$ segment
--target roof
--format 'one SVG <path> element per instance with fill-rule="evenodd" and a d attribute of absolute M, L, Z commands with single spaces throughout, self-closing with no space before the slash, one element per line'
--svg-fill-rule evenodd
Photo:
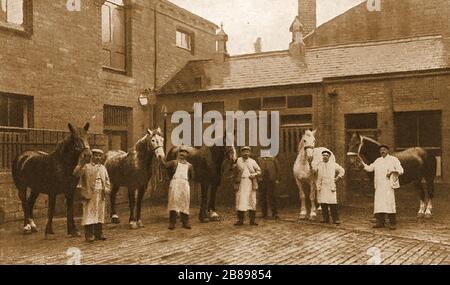
<path fill-rule="evenodd" d="M 212 60 L 199 60 L 190 62 L 171 80 L 160 89 L 160 94 L 168 94 L 185 93 L 205 91 L 243 89 L 275 86 L 309 84 L 322 82 L 327 78 L 333 78 L 403 72 L 431 70 L 448 67 L 445 46 L 441 35 L 398 40 L 315 48 L 307 49 L 304 61 L 291 57 L 287 51 L 270 52 L 231 57 L 227 58 L 223 64 L 217 64 Z"/>

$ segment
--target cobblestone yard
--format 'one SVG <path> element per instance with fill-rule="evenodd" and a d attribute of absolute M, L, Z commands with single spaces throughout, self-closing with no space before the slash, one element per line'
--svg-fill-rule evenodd
<path fill-rule="evenodd" d="M 190 232 L 179 227 L 174 231 L 168 231 L 166 213 L 164 207 L 146 205 L 144 219 L 147 227 L 137 230 L 129 230 L 126 223 L 116 226 L 109 224 L 105 226 L 105 233 L 109 239 L 105 242 L 86 244 L 82 238 L 69 238 L 65 236 L 65 219 L 59 219 L 55 221 L 56 240 L 44 240 L 43 233 L 46 221 L 38 220 L 40 232 L 32 236 L 21 235 L 21 223 L 10 223 L 0 227 L 0 264 L 66 264 L 69 259 L 67 252 L 69 248 L 78 248 L 81 253 L 81 264 L 127 264 L 226 265 L 242 265 L 251 264 L 262 265 L 285 264 L 292 265 L 333 264 L 360 264 L 377 263 L 377 252 L 379 248 L 381 264 L 450 264 L 450 222 L 442 218 L 424 221 L 419 221 L 408 212 L 399 215 L 399 229 L 394 232 L 387 230 L 371 230 L 371 214 L 366 209 L 342 208 L 341 214 L 344 224 L 340 226 L 323 225 L 317 222 L 302 221 L 297 222 L 297 209 L 284 210 L 279 221 L 259 219 L 260 227 L 245 226 L 241 228 L 233 227 L 234 217 L 231 209 L 221 209 L 225 219 L 221 222 L 200 224 L 196 220 L 197 209 L 193 210 L 193 228 Z M 123 221 L 127 220 L 127 212 L 123 208 L 121 217 Z"/>

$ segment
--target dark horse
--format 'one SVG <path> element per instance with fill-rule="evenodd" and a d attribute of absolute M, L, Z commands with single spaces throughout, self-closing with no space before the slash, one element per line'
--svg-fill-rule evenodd
<path fill-rule="evenodd" d="M 68 234 L 74 237 L 81 236 L 75 225 L 73 214 L 73 200 L 78 180 L 73 174 L 73 172 L 79 161 L 80 155 L 90 155 L 90 149 L 88 141 L 89 122 L 83 128 L 75 129 L 70 123 L 68 126 L 70 131 L 70 135 L 57 145 L 56 150 L 50 154 L 37 151 L 27 151 L 20 155 L 13 161 L 12 172 L 13 179 L 18 191 L 24 213 L 24 233 L 30 234 L 38 231 L 33 220 L 33 210 L 36 200 L 40 193 L 47 194 L 49 198 L 48 211 L 48 219 L 45 232 L 46 238 L 54 234 L 52 227 L 52 221 L 54 213 L 56 200 L 56 196 L 61 193 L 65 194 L 67 205 L 67 224 Z M 31 188 L 31 193 L 27 200 L 27 189 Z"/>
<path fill-rule="evenodd" d="M 195 171 L 195 182 L 199 183 L 201 187 L 201 202 L 199 216 L 200 222 L 204 223 L 210 221 L 220 221 L 221 218 L 216 211 L 215 203 L 217 190 L 220 186 L 224 165 L 226 160 L 235 161 L 237 158 L 237 154 L 234 146 L 214 146 L 210 147 L 204 146 L 200 148 L 189 147 L 188 149 L 189 153 L 188 160 L 193 166 Z M 176 160 L 179 147 L 174 147 L 169 152 L 167 156 L 167 161 Z"/>
<path fill-rule="evenodd" d="M 111 198 L 111 212 L 112 222 L 116 224 L 120 223 L 119 217 L 116 210 L 116 196 L 120 187 L 127 187 L 129 200 L 130 214 L 129 222 L 132 229 L 136 229 L 144 226 L 141 217 L 141 211 L 142 203 L 147 186 L 152 175 L 152 171 L 151 167 L 153 158 L 165 157 L 164 148 L 164 140 L 161 134 L 160 128 L 154 131 L 148 130 L 148 134 L 139 140 L 133 148 L 127 153 L 120 151 L 111 151 L 107 153 L 105 165 L 108 171 L 112 185 Z M 137 204 L 136 201 L 136 188 L 137 190 Z"/>
<path fill-rule="evenodd" d="M 436 158 L 424 149 L 416 147 L 417 148 L 410 148 L 404 151 L 391 154 L 399 159 L 404 169 L 404 174 L 400 178 L 400 184 L 405 185 L 413 182 L 418 191 L 420 200 L 420 208 L 418 213 L 418 217 L 425 217 L 430 218 L 432 215 L 432 202 L 434 191 L 434 181 L 436 174 Z M 356 134 L 353 134 L 349 144 L 349 150 L 348 155 L 355 157 L 357 155 L 363 159 L 365 163 L 370 164 L 374 162 L 379 156 L 379 149 L 380 143 L 370 138 Z M 426 189 L 422 185 L 422 179 L 424 179 L 426 183 Z M 354 163 L 357 161 L 352 158 L 352 162 Z"/>

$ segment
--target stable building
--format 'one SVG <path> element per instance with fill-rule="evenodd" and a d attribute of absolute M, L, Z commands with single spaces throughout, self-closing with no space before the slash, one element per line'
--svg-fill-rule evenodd
<path fill-rule="evenodd" d="M 393 146 L 397 150 L 418 146 L 428 149 L 438 157 L 438 184 L 450 183 L 450 68 L 448 25 L 448 1 L 427 1 L 411 0 L 406 10 L 397 6 L 397 2 L 409 1 L 383 1 L 384 9 L 376 14 L 369 14 L 364 2 L 320 27 L 315 27 L 315 1 L 299 0 L 299 15 L 291 25 L 292 39 L 288 50 L 235 56 L 229 56 L 226 49 L 227 37 L 223 29 L 217 36 L 217 50 L 215 56 L 205 60 L 190 61 L 176 76 L 160 89 L 158 97 L 158 108 L 166 111 L 159 114 L 157 121 L 167 123 L 167 134 L 171 134 L 170 114 L 179 110 L 191 112 L 194 101 L 203 103 L 203 111 L 214 110 L 222 111 L 277 110 L 281 114 L 280 147 L 279 157 L 285 177 L 279 194 L 289 200 L 298 195 L 291 171 L 297 152 L 298 143 L 305 129 L 318 128 L 318 145 L 328 147 L 334 151 L 339 162 L 345 165 L 348 140 L 352 132 L 359 132 Z M 364 23 L 366 28 L 360 31 L 349 22 Z M 350 187 L 345 187 L 346 191 L 340 191 L 341 200 L 346 200 Z M 416 22 L 425 22 L 433 17 L 434 25 L 421 26 Z M 428 7 L 425 15 L 412 11 L 413 6 L 417 9 Z M 408 22 L 392 20 L 404 15 L 408 11 Z M 354 178 L 356 170 L 351 169 L 346 177 Z M 228 192 L 220 195 L 233 195 Z"/>

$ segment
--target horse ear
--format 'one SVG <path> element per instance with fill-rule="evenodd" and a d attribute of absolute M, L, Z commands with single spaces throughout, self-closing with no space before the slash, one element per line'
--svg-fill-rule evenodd
<path fill-rule="evenodd" d="M 76 133 L 76 131 L 72 124 L 70 123 L 68 123 L 68 127 L 71 133 Z"/>
<path fill-rule="evenodd" d="M 162 135 L 162 131 L 160 127 L 158 127 L 156 131 L 156 132 L 158 135 Z"/>
<path fill-rule="evenodd" d="M 90 123 L 89 122 L 85 124 L 84 129 L 87 133 L 88 132 L 90 127 Z"/>
<path fill-rule="evenodd" d="M 312 135 L 315 136 L 317 132 L 317 129 L 316 129 L 312 131 Z"/>
<path fill-rule="evenodd" d="M 153 132 L 149 129 L 147 129 L 147 131 L 148 135 L 152 136 L 153 134 Z"/>

